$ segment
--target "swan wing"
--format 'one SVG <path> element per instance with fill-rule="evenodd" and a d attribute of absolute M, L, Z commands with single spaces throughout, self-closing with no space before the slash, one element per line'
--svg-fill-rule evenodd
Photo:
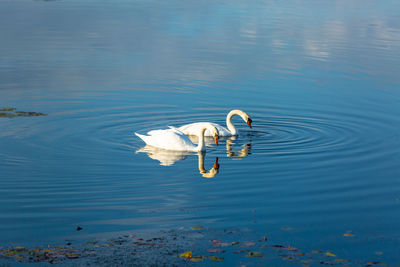
<path fill-rule="evenodd" d="M 175 128 L 173 129 L 155 130 L 148 132 L 146 136 L 134 133 L 139 137 L 148 145 L 155 147 L 171 150 L 184 151 L 195 151 L 196 147 L 185 134 Z"/>

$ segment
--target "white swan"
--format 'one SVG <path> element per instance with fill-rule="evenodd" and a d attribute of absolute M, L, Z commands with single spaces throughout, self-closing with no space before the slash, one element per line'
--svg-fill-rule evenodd
<path fill-rule="evenodd" d="M 197 130 L 197 134 L 199 139 L 199 144 L 195 145 L 185 134 L 178 129 L 170 126 L 170 129 L 160 130 L 154 130 L 147 133 L 147 135 L 143 135 L 136 133 L 135 134 L 140 138 L 148 145 L 168 150 L 197 152 L 206 150 L 206 146 L 204 140 L 204 134 L 206 130 L 210 130 L 214 139 L 216 144 L 218 145 L 218 139 L 219 133 L 216 127 L 215 127 L 209 123 L 207 123 Z"/>
<path fill-rule="evenodd" d="M 251 125 L 252 121 L 250 117 L 247 113 L 246 113 L 240 110 L 233 110 L 228 113 L 228 114 L 226 118 L 226 122 L 227 128 L 224 127 L 218 124 L 213 123 L 209 123 L 213 126 L 218 129 L 219 135 L 220 136 L 232 136 L 237 135 L 237 131 L 231 120 L 234 115 L 238 115 L 248 124 L 251 129 L 252 127 Z M 206 124 L 208 124 L 208 122 L 201 122 L 197 123 L 193 123 L 181 126 L 178 129 L 187 135 L 197 135 L 198 131 Z M 212 132 L 209 130 L 205 131 L 205 136 L 213 136 Z"/>

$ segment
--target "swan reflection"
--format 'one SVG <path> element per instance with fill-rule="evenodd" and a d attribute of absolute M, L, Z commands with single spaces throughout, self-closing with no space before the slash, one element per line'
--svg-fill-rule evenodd
<path fill-rule="evenodd" d="M 174 151 L 162 149 L 147 145 L 135 151 L 138 153 L 142 152 L 145 153 L 152 159 L 159 161 L 161 166 L 170 166 L 177 162 L 185 159 L 189 155 L 193 155 L 193 152 L 181 151 Z M 205 152 L 198 152 L 198 168 L 201 175 L 206 178 L 213 178 L 219 172 L 219 168 L 218 157 L 216 159 L 211 169 L 207 171 L 204 166 Z"/>
<path fill-rule="evenodd" d="M 170 166 L 174 164 L 175 162 L 183 160 L 189 155 L 190 155 L 194 154 L 192 152 L 184 151 L 175 151 L 162 149 L 147 145 L 137 150 L 136 153 L 142 152 L 147 153 L 147 154 L 151 159 L 158 160 L 162 166 Z"/>
<path fill-rule="evenodd" d="M 213 165 L 213 169 L 212 167 L 208 172 L 204 167 L 204 161 L 205 153 L 199 152 L 198 155 L 198 166 L 200 173 L 203 177 L 208 178 L 213 178 L 219 172 L 219 168 L 218 157 L 216 157 L 216 159 Z"/>
<path fill-rule="evenodd" d="M 230 157 L 234 159 L 242 159 L 240 158 L 246 157 L 251 154 L 251 140 L 249 140 L 247 144 L 242 144 L 239 148 L 235 149 L 234 147 L 236 143 L 236 141 L 238 137 L 236 136 L 232 136 L 230 137 L 219 137 L 219 141 L 222 142 L 220 141 L 226 140 L 226 149 L 227 157 Z M 214 142 L 214 138 L 205 136 L 204 139 L 206 146 L 212 146 Z M 188 135 L 189 139 L 194 143 L 198 143 L 198 137 L 196 136 Z"/>
<path fill-rule="evenodd" d="M 252 153 L 250 151 L 251 147 L 251 143 L 249 143 L 241 145 L 241 149 L 238 149 L 234 150 L 233 147 L 235 144 L 236 137 L 232 137 L 226 140 L 226 147 L 227 157 L 240 158 L 246 157 L 250 154 Z"/>

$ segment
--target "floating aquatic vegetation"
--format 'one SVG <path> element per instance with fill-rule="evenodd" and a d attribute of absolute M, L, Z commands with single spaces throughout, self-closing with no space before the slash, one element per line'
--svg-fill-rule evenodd
<path fill-rule="evenodd" d="M 241 246 L 242 247 L 251 247 L 255 245 L 255 242 L 251 241 L 246 241 L 248 242 L 244 242 Z"/>
<path fill-rule="evenodd" d="M 264 255 L 263 253 L 259 252 L 250 252 L 244 256 L 249 257 L 263 257 Z"/>
<path fill-rule="evenodd" d="M 43 248 L 38 248 L 30 249 L 19 246 L 4 248 L 0 249 L 0 258 L 4 258 L 13 259 L 19 262 L 42 262 L 46 261 L 50 263 L 64 259 L 76 259 L 82 257 L 86 257 L 90 255 L 88 252 L 83 253 L 83 250 L 76 250 L 69 247 L 58 247 L 58 246 Z"/>
<path fill-rule="evenodd" d="M 342 235 L 345 237 L 353 237 L 356 235 L 351 233 L 352 232 L 348 232 Z"/>
<path fill-rule="evenodd" d="M 14 261 L 23 263 L 46 262 L 54 264 L 61 264 L 83 266 L 174 266 L 178 266 L 197 263 L 205 265 L 213 265 L 213 262 L 219 262 L 223 261 L 230 265 L 234 261 L 247 265 L 257 264 L 266 265 L 271 261 L 281 260 L 299 266 L 333 265 L 338 266 L 386 266 L 380 261 L 363 261 L 339 258 L 332 252 L 325 250 L 303 250 L 296 245 L 296 247 L 285 244 L 280 244 L 275 240 L 266 239 L 265 233 L 260 235 L 247 229 L 223 230 L 215 230 L 204 227 L 200 233 L 190 228 L 186 229 L 163 231 L 150 235 L 131 234 L 108 240 L 88 240 L 82 244 L 72 246 L 70 242 L 63 246 L 53 246 L 34 248 L 27 248 L 23 246 L 0 247 L 0 266 L 5 261 Z M 370 256 L 383 255 L 379 251 Z"/>
<path fill-rule="evenodd" d="M 284 247 L 284 246 L 280 248 L 291 251 L 296 251 L 299 249 L 290 246 Z"/>
<path fill-rule="evenodd" d="M 182 258 L 191 259 L 192 257 L 192 252 L 191 251 L 187 251 L 183 253 L 178 256 Z"/>
<path fill-rule="evenodd" d="M 39 112 L 33 112 L 17 111 L 16 108 L 0 108 L 0 118 L 6 118 L 23 117 L 42 116 L 46 116 L 47 114 Z"/>
<path fill-rule="evenodd" d="M 190 257 L 190 261 L 195 262 L 199 262 L 206 258 L 207 257 L 201 256 L 195 256 L 191 258 Z"/>
<path fill-rule="evenodd" d="M 377 262 L 373 261 L 375 262 L 369 262 L 365 265 L 368 266 L 372 266 L 376 265 L 383 266 L 387 266 L 387 264 L 381 262 Z"/>
<path fill-rule="evenodd" d="M 322 251 L 320 250 L 313 250 L 310 252 L 315 253 L 322 253 Z"/>
<path fill-rule="evenodd" d="M 324 253 L 328 256 L 332 257 L 336 257 L 336 254 L 329 252 Z"/>
<path fill-rule="evenodd" d="M 207 252 L 214 253 L 223 253 L 226 251 L 222 249 L 217 249 L 219 248 L 215 249 L 207 249 Z"/>
<path fill-rule="evenodd" d="M 212 256 L 208 257 L 213 261 L 215 261 L 219 262 L 224 260 L 224 258 L 220 257 Z"/>

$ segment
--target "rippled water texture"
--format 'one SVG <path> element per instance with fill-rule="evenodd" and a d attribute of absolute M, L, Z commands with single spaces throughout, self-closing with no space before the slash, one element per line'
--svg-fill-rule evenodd
<path fill-rule="evenodd" d="M 0 109 L 11 108 L 44 116 L 0 116 L 0 246 L 10 244 L 56 244 L 70 240 L 114 237 L 123 234 L 200 226 L 218 229 L 248 228 L 266 235 L 277 242 L 310 250 L 332 251 L 341 258 L 382 262 L 394 266 L 399 265 L 400 222 L 400 4 L 396 1 L 234 1 L 0 1 Z M 134 132 L 145 133 L 150 130 L 202 121 L 211 121 L 225 125 L 226 114 L 233 109 L 242 109 L 252 116 L 252 130 L 237 116 L 233 120 L 240 133 L 237 138 L 222 139 L 219 146 L 210 145 L 205 155 L 193 153 L 171 153 L 148 150 Z M 76 231 L 78 224 L 84 230 Z"/>

